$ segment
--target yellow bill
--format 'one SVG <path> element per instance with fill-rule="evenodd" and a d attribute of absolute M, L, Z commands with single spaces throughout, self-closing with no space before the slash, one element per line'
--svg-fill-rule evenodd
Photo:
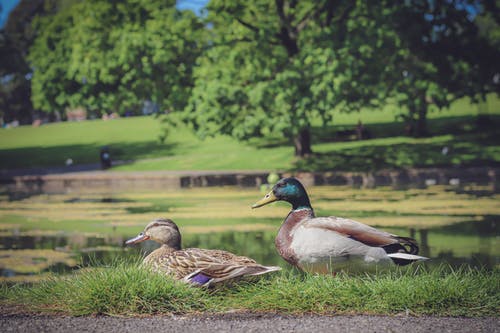
<path fill-rule="evenodd" d="M 272 190 L 267 194 L 260 200 L 251 206 L 251 208 L 256 208 L 261 207 L 265 205 L 278 200 L 278 199 L 274 194 Z"/>

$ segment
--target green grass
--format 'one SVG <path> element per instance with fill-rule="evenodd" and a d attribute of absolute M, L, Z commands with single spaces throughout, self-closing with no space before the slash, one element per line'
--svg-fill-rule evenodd
<path fill-rule="evenodd" d="M 115 263 L 112 267 L 104 267 L 88 269 L 68 277 L 53 278 L 30 287 L 20 286 L 8 289 L 4 285 L 1 289 L 3 299 L 8 303 L 22 304 L 31 310 L 40 311 L 66 312 L 73 315 L 100 314 L 122 314 L 173 313 L 187 313 L 203 309 L 203 291 L 188 286 L 139 268 L 137 264 L 128 265 Z M 199 302 L 193 302 L 196 298 Z"/>
<path fill-rule="evenodd" d="M 477 125 L 478 106 L 469 104 L 466 99 L 459 100 L 448 110 L 434 111 L 429 114 L 429 129 L 432 137 L 421 139 L 413 139 L 405 136 L 403 123 L 393 120 L 400 111 L 392 105 L 377 111 L 367 110 L 357 113 L 335 115 L 333 125 L 324 127 L 316 125 L 313 131 L 313 150 L 318 154 L 307 160 L 298 161 L 293 158 L 293 149 L 288 138 L 279 137 L 256 139 L 246 143 L 239 142 L 227 136 L 219 136 L 201 141 L 185 126 L 179 125 L 162 144 L 158 139 L 161 134 L 161 123 L 153 117 L 122 118 L 109 121 L 96 120 L 82 122 L 47 124 L 37 128 L 26 126 L 12 129 L 0 130 L 0 169 L 7 169 L 54 166 L 64 166 L 66 159 L 71 158 L 75 164 L 98 163 L 99 148 L 109 146 L 114 160 L 128 161 L 128 163 L 117 166 L 116 170 L 285 170 L 289 169 L 312 170 L 371 170 L 383 168 L 397 168 L 415 166 L 453 166 L 498 165 L 500 161 L 500 147 L 497 129 L 500 122 L 500 99 L 490 95 L 487 105 L 489 122 L 481 126 Z M 351 142 L 349 138 L 338 137 L 338 131 L 353 129 L 360 118 L 373 137 L 369 140 Z M 441 149 L 447 145 L 451 152 L 446 156 L 441 155 Z"/>
<path fill-rule="evenodd" d="M 116 263 L 107 267 L 89 268 L 67 277 L 57 277 L 32 285 L 17 285 L 11 288 L 4 284 L 0 289 L 0 300 L 7 305 L 20 305 L 27 311 L 45 311 L 76 315 L 108 314 L 117 315 L 220 313 L 237 310 L 259 312 L 334 314 L 398 314 L 452 316 L 498 316 L 500 303 L 500 271 L 473 270 L 469 268 L 453 269 L 442 266 L 437 268 L 425 268 L 421 266 L 370 275 L 349 276 L 343 273 L 333 276 L 320 276 L 288 271 L 271 274 L 254 283 L 242 281 L 236 285 L 221 287 L 211 290 L 194 288 L 140 268 L 136 263 Z"/>
<path fill-rule="evenodd" d="M 108 146 L 114 160 L 132 161 L 143 160 L 144 166 L 137 166 L 133 163 L 116 169 L 125 170 L 185 170 L 194 169 L 254 169 L 285 168 L 287 162 L 292 156 L 292 147 L 275 148 L 271 152 L 242 144 L 231 138 L 221 136 L 201 141 L 184 126 L 179 126 L 163 145 L 158 139 L 161 132 L 161 123 L 153 117 L 119 118 L 111 121 L 96 120 L 81 122 L 47 124 L 37 128 L 26 126 L 0 131 L 0 169 L 6 169 L 47 166 L 64 166 L 66 159 L 71 158 L 75 164 L 99 163 L 99 150 L 104 146 Z"/>

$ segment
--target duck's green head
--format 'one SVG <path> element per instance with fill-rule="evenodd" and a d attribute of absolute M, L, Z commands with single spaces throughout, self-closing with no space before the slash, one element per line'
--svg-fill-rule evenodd
<path fill-rule="evenodd" d="M 285 201 L 290 203 L 294 209 L 307 208 L 311 208 L 310 202 L 306 191 L 302 184 L 295 178 L 283 178 L 276 183 L 273 187 L 271 191 L 267 194 L 260 200 L 253 205 L 252 204 L 252 208 L 258 208 L 275 201 Z"/>

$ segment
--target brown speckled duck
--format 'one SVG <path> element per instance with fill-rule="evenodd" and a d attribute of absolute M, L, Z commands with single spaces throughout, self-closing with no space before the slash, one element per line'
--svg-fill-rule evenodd
<path fill-rule="evenodd" d="M 161 218 L 150 222 L 140 234 L 134 238 L 126 241 L 127 246 L 151 239 L 162 245 L 144 258 L 144 264 L 153 268 L 153 270 L 173 276 L 176 279 L 196 285 L 209 287 L 217 283 L 247 276 L 256 276 L 282 269 L 280 267 L 268 266 L 264 266 L 257 263 L 253 259 L 221 250 L 201 249 L 195 248 L 181 249 L 181 236 L 178 227 L 172 220 Z"/>
<path fill-rule="evenodd" d="M 402 237 L 385 232 L 353 220 L 333 216 L 327 217 L 316 217 L 310 203 L 309 198 L 302 184 L 296 178 L 286 178 L 280 180 L 267 195 L 252 206 L 252 208 L 257 208 L 278 200 L 287 201 L 292 205 L 292 209 L 281 226 L 275 241 L 276 248 L 281 256 L 289 263 L 305 271 L 320 273 L 330 273 L 341 270 L 365 270 L 374 264 L 390 264 L 405 265 L 415 261 L 428 259 L 417 255 L 419 249 L 415 240 L 407 237 Z"/>

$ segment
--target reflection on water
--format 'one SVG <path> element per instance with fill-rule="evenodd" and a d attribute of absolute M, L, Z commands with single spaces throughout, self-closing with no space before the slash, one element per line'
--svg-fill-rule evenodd
<path fill-rule="evenodd" d="M 0 276 L 5 277 L 10 277 L 23 275 L 28 276 L 49 272 L 56 273 L 65 273 L 83 266 L 87 266 L 93 262 L 109 262 L 119 256 L 128 255 L 123 250 L 122 246 L 123 240 L 121 237 L 109 237 L 87 236 L 79 234 L 67 235 L 62 233 L 55 235 L 44 235 L 40 236 L 22 235 L 4 235 L 0 236 Z"/>
<path fill-rule="evenodd" d="M 151 251 L 158 245 L 150 240 L 132 248 L 123 248 L 123 242 L 128 237 L 104 237 L 58 234 L 60 235 L 30 236 L 2 235 L 0 239 L 2 246 L 0 258 L 0 273 L 2 277 L 49 272 L 61 273 L 70 271 L 82 266 L 86 266 L 94 262 L 107 263 L 117 258 L 135 258 Z M 498 223 L 491 218 L 484 221 L 474 221 L 436 228 L 426 229 L 384 228 L 388 231 L 416 238 L 420 245 L 422 255 L 432 258 L 431 264 L 447 263 L 455 266 L 466 264 L 476 267 L 492 268 L 500 263 L 500 228 Z M 287 266 L 275 250 L 274 243 L 275 231 L 257 231 L 253 232 L 231 232 L 185 235 L 183 241 L 183 247 L 216 248 L 251 257 L 263 264 Z"/>
<path fill-rule="evenodd" d="M 498 222 L 498 217 L 490 217 L 486 216 L 484 221 L 466 222 L 446 226 L 433 230 L 420 230 L 416 238 L 420 241 L 423 255 L 433 258 L 437 262 L 445 262 L 454 265 L 458 265 L 466 263 L 472 266 L 491 268 L 500 264 L 500 225 Z"/>
<path fill-rule="evenodd" d="M 287 266 L 277 253 L 274 244 L 279 223 L 286 216 L 289 206 L 271 204 L 261 211 L 250 210 L 249 205 L 262 195 L 256 189 L 200 188 L 167 193 L 101 194 L 86 194 L 36 195 L 15 199 L 0 192 L 0 280 L 17 281 L 33 281 L 54 273 L 59 274 L 97 263 L 109 263 L 117 258 L 135 260 L 156 248 L 157 244 L 150 241 L 131 248 L 124 248 L 124 241 L 136 235 L 151 219 L 161 216 L 172 218 L 181 228 L 184 247 L 216 248 L 251 257 L 263 264 Z M 358 190 L 346 187 L 322 187 L 311 188 L 310 195 L 318 216 L 334 215 L 349 217 L 398 235 L 414 237 L 418 242 L 423 256 L 431 257 L 430 265 L 448 263 L 455 266 L 465 264 L 475 267 L 498 267 L 500 263 L 500 210 L 498 194 L 487 187 L 437 187 L 400 191 L 384 188 Z"/>

